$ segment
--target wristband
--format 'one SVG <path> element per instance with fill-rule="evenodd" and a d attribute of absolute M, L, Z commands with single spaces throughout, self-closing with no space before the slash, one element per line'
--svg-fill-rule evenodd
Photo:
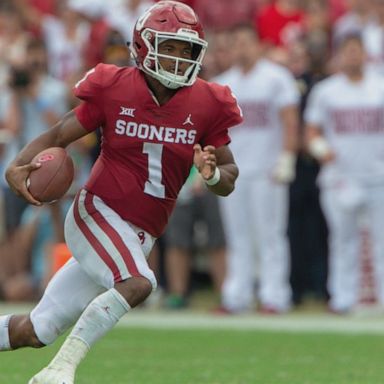
<path fill-rule="evenodd" d="M 206 180 L 205 181 L 206 184 L 210 186 L 216 185 L 220 180 L 221 175 L 219 167 L 216 167 L 215 170 L 214 174 L 210 179 Z"/>

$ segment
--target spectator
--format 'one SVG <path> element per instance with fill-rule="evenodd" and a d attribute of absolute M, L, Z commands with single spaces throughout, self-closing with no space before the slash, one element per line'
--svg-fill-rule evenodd
<path fill-rule="evenodd" d="M 9 3 L 0 3 L 0 89 L 5 86 L 8 79 L 9 69 L 12 66 L 20 66 L 25 62 L 26 56 L 26 49 L 29 37 L 28 33 L 24 30 L 21 16 L 19 14 L 16 8 Z"/>
<path fill-rule="evenodd" d="M 80 16 L 84 23 L 89 24 L 89 32 L 87 41 L 85 43 L 83 51 L 83 61 L 85 69 L 90 69 L 97 65 L 98 63 L 103 61 L 103 54 L 111 28 L 107 20 L 106 13 L 106 6 L 104 1 L 86 0 L 68 0 L 68 8 Z"/>
<path fill-rule="evenodd" d="M 300 150 L 298 154 L 296 169 L 296 177 L 290 187 L 289 221 L 288 230 L 291 254 L 291 268 L 290 279 L 292 290 L 292 299 L 294 304 L 299 305 L 306 299 L 310 297 L 322 302 L 326 301 L 328 297 L 326 286 L 327 272 L 327 230 L 323 213 L 320 207 L 319 196 L 319 189 L 315 182 L 319 169 L 319 163 L 304 151 L 304 135 L 302 131 L 302 124 L 300 124 Z M 322 62 L 318 62 L 320 55 L 311 55 L 312 50 L 308 50 L 307 41 L 300 41 L 290 47 L 287 64 L 294 76 L 300 93 L 300 115 L 301 119 L 307 101 L 307 97 L 314 84 L 326 77 L 326 56 L 322 56 Z"/>
<path fill-rule="evenodd" d="M 362 31 L 363 43 L 367 53 L 369 65 L 374 69 L 380 73 L 384 75 L 384 1 L 380 0 L 373 0 L 372 12 L 373 16 L 371 20 L 366 24 Z"/>
<path fill-rule="evenodd" d="M 18 109 L 15 109 L 15 103 L 12 103 L 12 95 L 8 88 L 2 88 L 2 92 L 0 94 L 0 174 L 4 174 L 6 165 L 5 162 L 5 155 L 7 146 L 9 146 L 11 142 L 18 134 L 20 127 L 20 115 Z M 8 205 L 13 196 L 10 196 L 10 191 L 2 177 L 0 180 L 0 245 L 18 224 L 18 219 L 21 215 L 21 213 L 25 206 L 25 204 L 20 198 L 14 199 L 18 202 L 12 205 L 13 208 L 17 207 L 21 209 L 16 208 L 16 212 L 11 213 Z"/>
<path fill-rule="evenodd" d="M 305 39 L 310 40 L 314 39 L 319 41 L 323 41 L 322 45 L 325 45 L 329 50 L 331 39 L 331 23 L 329 5 L 327 0 L 309 0 L 305 2 L 305 6 L 304 10 L 305 12 L 304 21 L 305 35 Z"/>
<path fill-rule="evenodd" d="M 115 65 L 121 67 L 127 66 L 131 66 L 134 64 L 132 58 L 131 60 L 130 51 L 127 46 L 126 42 L 124 38 L 118 31 L 111 29 L 107 35 L 102 56 L 103 57 L 102 62 Z"/>
<path fill-rule="evenodd" d="M 7 301 L 33 301 L 39 299 L 51 275 L 51 261 L 53 246 L 58 242 L 63 242 L 63 218 L 69 202 L 64 200 L 62 202 L 44 206 L 43 208 L 37 208 L 32 206 L 28 206 L 22 215 L 21 222 L 15 232 L 15 236 L 9 237 L 7 241 L 0 245 L 0 252 L 2 256 L 0 259 L 0 268 L 2 272 L 0 278 L 0 291 L 2 298 Z"/>
<path fill-rule="evenodd" d="M 174 309 L 187 307 L 187 301 L 189 292 L 192 267 L 192 258 L 198 251 L 206 253 L 209 258 L 210 268 L 210 274 L 215 291 L 220 294 L 225 273 L 225 240 L 217 198 L 206 189 L 196 169 L 192 168 L 189 178 L 181 191 L 174 211 L 172 215 L 165 235 L 166 247 L 165 255 L 167 288 L 169 294 L 166 300 L 166 307 Z M 198 229 L 205 234 L 203 239 L 198 240 Z"/>
<path fill-rule="evenodd" d="M 254 14 L 254 26 L 259 35 L 260 41 L 268 46 L 286 46 L 298 39 L 303 34 L 304 28 L 304 12 L 299 6 L 299 0 L 277 0 L 265 7 L 259 12 Z"/>
<path fill-rule="evenodd" d="M 313 88 L 305 114 L 308 133 L 309 151 L 323 164 L 319 178 L 321 188 L 321 202 L 329 228 L 330 250 L 328 287 L 330 295 L 330 309 L 337 313 L 346 313 L 352 311 L 359 302 L 359 286 L 360 266 L 359 262 L 361 231 L 363 225 L 368 226 L 371 235 L 375 282 L 377 289 L 377 297 L 380 304 L 384 305 L 384 246 L 382 232 L 384 212 L 384 163 L 382 155 L 384 151 L 384 90 L 382 77 L 373 71 L 365 69 L 365 53 L 361 37 L 353 34 L 344 38 L 338 51 L 340 72 L 320 82 Z"/>
<path fill-rule="evenodd" d="M 31 140 L 46 130 L 60 116 L 64 113 L 67 108 L 67 89 L 63 83 L 51 77 L 47 73 L 47 57 L 45 47 L 42 41 L 33 39 L 28 43 L 26 61 L 23 67 L 13 69 L 10 81 L 10 85 L 11 91 L 8 103 L 10 124 L 13 124 L 13 128 L 9 127 L 12 132 L 13 138 L 6 147 L 4 152 L 2 161 L 4 165 L 8 164 L 15 155 L 25 143 Z M 5 196 L 6 217 L 8 229 L 11 230 L 17 226 L 22 211 L 26 206 L 24 202 L 12 193 L 7 186 L 4 186 Z"/>
<path fill-rule="evenodd" d="M 332 42 L 335 47 L 339 45 L 340 41 L 344 39 L 345 36 L 348 36 L 353 33 L 362 33 L 363 30 L 367 25 L 372 20 L 373 16 L 372 0 L 350 0 L 348 3 L 348 10 L 334 23 Z"/>
<path fill-rule="evenodd" d="M 14 3 L 18 4 L 19 9 L 27 7 L 31 9 L 38 14 L 50 16 L 57 16 L 57 8 L 56 4 L 59 0 L 13 0 Z M 27 22 L 26 29 L 33 36 L 38 39 L 42 39 L 43 38 L 41 29 L 41 25 L 32 25 Z M 25 13 L 21 12 L 19 13 L 22 15 Z"/>
<path fill-rule="evenodd" d="M 208 36 L 208 41 L 210 49 L 205 58 L 203 70 L 200 76 L 208 80 L 224 72 L 230 68 L 233 64 L 233 59 L 232 48 L 229 43 L 231 40 L 231 30 L 221 30 L 223 31 L 213 32 Z"/>
<path fill-rule="evenodd" d="M 114 7 L 108 7 L 107 14 L 108 12 L 107 19 L 111 27 L 118 31 L 124 38 L 128 42 L 132 42 L 132 33 L 135 22 L 140 15 L 153 4 L 153 0 L 122 0 Z"/>
<path fill-rule="evenodd" d="M 91 166 L 84 140 L 79 140 L 70 146 L 69 151 L 75 165 L 75 171 L 74 182 L 65 196 L 59 202 L 41 207 L 27 206 L 21 216 L 20 222 L 12 235 L 8 237 L 0 246 L 0 293 L 3 299 L 9 301 L 21 301 L 36 300 L 40 298 L 42 293 L 53 274 L 64 263 L 58 259 L 63 256 L 63 248 L 69 256 L 64 243 L 64 218 L 77 190 L 84 182 L 84 174 L 88 175 Z"/>
<path fill-rule="evenodd" d="M 229 29 L 241 23 L 250 23 L 254 14 L 258 8 L 258 0 L 239 0 L 235 1 L 231 0 L 212 0 L 208 1 L 204 0 L 195 0 L 194 7 L 203 24 L 209 26 L 207 28 L 210 32 L 214 32 Z"/>
<path fill-rule="evenodd" d="M 38 9 L 31 6 L 24 0 L 19 6 L 19 10 L 30 27 L 39 27 L 41 30 L 41 35 L 47 47 L 49 73 L 59 80 L 72 82 L 70 81 L 84 70 L 84 47 L 88 41 L 90 30 L 90 25 L 79 14 L 68 7 L 68 0 L 56 1 L 56 16 L 42 13 Z"/>
<path fill-rule="evenodd" d="M 52 15 L 56 15 L 55 14 L 57 10 L 56 5 L 57 0 L 27 0 L 29 4 L 40 12 L 44 14 Z M 20 0 L 15 0 L 18 1 Z"/>
<path fill-rule="evenodd" d="M 222 299 L 223 309 L 232 312 L 238 312 L 253 308 L 255 296 L 254 287 L 257 255 L 259 258 L 259 288 L 258 295 L 262 312 L 279 313 L 289 310 L 291 303 L 291 294 L 289 284 L 289 251 L 286 233 L 288 206 L 288 184 L 293 180 L 296 157 L 298 125 L 297 114 L 298 92 L 292 75 L 285 69 L 260 56 L 260 43 L 252 25 L 243 25 L 235 28 L 231 45 L 233 47 L 236 66 L 215 79 L 220 83 L 228 84 L 236 95 L 244 115 L 244 122 L 233 130 L 231 147 L 237 158 L 241 171 L 235 192 L 223 202 L 223 218 L 227 236 L 228 252 L 227 275 L 223 286 Z"/>
<path fill-rule="evenodd" d="M 331 23 L 333 25 L 337 19 L 338 20 L 347 10 L 347 3 L 351 1 L 349 0 L 330 0 L 328 1 L 329 7 L 329 11 Z"/>

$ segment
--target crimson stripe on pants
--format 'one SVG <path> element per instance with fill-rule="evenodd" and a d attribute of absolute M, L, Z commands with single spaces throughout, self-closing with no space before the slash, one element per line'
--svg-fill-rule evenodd
<path fill-rule="evenodd" d="M 120 272 L 115 262 L 106 250 L 101 243 L 96 237 L 90 230 L 87 225 L 84 221 L 80 216 L 79 211 L 79 207 L 80 191 L 75 199 L 75 203 L 73 211 L 75 220 L 78 226 L 85 237 L 95 250 L 100 257 L 106 264 L 112 272 L 114 277 L 114 281 L 118 282 L 122 280 Z"/>
<path fill-rule="evenodd" d="M 141 276 L 138 270 L 134 260 L 130 251 L 127 247 L 118 233 L 108 222 L 103 216 L 97 209 L 95 205 L 91 194 L 87 193 L 84 204 L 88 213 L 92 211 L 91 215 L 98 225 L 106 235 L 110 238 L 112 242 L 115 246 L 122 257 L 129 272 L 130 276 Z"/>

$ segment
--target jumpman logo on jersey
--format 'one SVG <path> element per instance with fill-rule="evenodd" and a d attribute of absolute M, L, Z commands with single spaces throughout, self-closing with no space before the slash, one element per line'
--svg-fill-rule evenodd
<path fill-rule="evenodd" d="M 133 108 L 129 108 L 121 106 L 120 105 L 121 110 L 119 114 L 119 115 L 130 116 L 130 117 L 134 117 L 134 115 L 135 109 Z"/>
<path fill-rule="evenodd" d="M 191 119 L 191 115 L 190 113 L 184 122 L 183 125 L 185 125 L 189 124 L 193 126 L 194 124 Z"/>

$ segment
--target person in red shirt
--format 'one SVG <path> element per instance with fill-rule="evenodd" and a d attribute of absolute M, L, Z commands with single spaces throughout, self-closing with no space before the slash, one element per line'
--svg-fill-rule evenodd
<path fill-rule="evenodd" d="M 277 46 L 285 46 L 289 44 L 299 36 L 303 31 L 304 13 L 299 6 L 298 0 L 276 0 L 271 4 L 263 8 L 255 14 L 254 21 L 254 25 L 261 41 L 268 45 Z"/>
<path fill-rule="evenodd" d="M 191 167 L 195 165 L 210 190 L 215 194 L 226 196 L 233 191 L 238 172 L 233 156 L 227 145 L 230 141 L 227 129 L 242 122 L 241 112 L 229 88 L 197 78 L 206 47 L 202 28 L 193 10 L 186 5 L 173 1 L 162 1 L 155 4 L 139 18 L 135 26 L 131 50 L 138 66 L 119 68 L 111 65 L 99 64 L 75 85 L 74 93 L 83 102 L 48 131 L 26 146 L 6 170 L 6 178 L 12 189 L 32 204 L 41 205 L 27 190 L 25 181 L 30 173 L 40 166 L 30 160 L 43 149 L 54 146 L 66 147 L 74 141 L 101 127 L 102 135 L 101 153 L 84 188 L 79 191 L 67 216 L 65 226 L 66 241 L 73 257 L 52 279 L 41 300 L 29 315 L 0 316 L 0 351 L 28 346 L 38 348 L 50 344 L 71 326 L 75 325 L 59 351 L 50 364 L 31 379 L 28 384 L 73 384 L 76 368 L 93 344 L 115 325 L 119 319 L 132 308 L 143 302 L 156 287 L 156 279 L 149 267 L 146 259 L 157 237 L 162 234 L 175 204 L 178 193 L 189 174 Z"/>

